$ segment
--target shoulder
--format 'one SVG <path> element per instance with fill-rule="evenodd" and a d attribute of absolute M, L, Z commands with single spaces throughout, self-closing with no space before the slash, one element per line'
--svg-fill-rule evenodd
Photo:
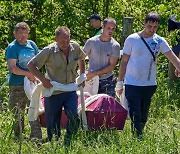
<path fill-rule="evenodd" d="M 35 45 L 36 47 L 36 43 L 35 42 L 31 40 L 27 40 L 27 44 L 28 43 L 32 45 Z"/>
<path fill-rule="evenodd" d="M 94 36 L 88 39 L 87 42 L 95 42 L 99 40 L 99 36 L 101 35 L 96 35 L 98 36 Z"/>
<path fill-rule="evenodd" d="M 154 34 L 153 39 L 154 39 L 159 42 L 162 43 L 163 42 L 167 42 L 164 38 L 157 34 Z"/>
<path fill-rule="evenodd" d="M 10 50 L 14 50 L 17 46 L 17 43 L 15 39 L 14 41 L 13 41 L 6 47 L 6 51 Z"/>
<path fill-rule="evenodd" d="M 56 42 L 55 42 L 53 43 L 52 43 L 47 46 L 42 49 L 44 50 L 55 50 Z"/>
<path fill-rule="evenodd" d="M 138 34 L 139 33 L 132 33 L 134 34 L 130 34 L 127 38 L 129 40 L 136 40 L 140 38 Z"/>
<path fill-rule="evenodd" d="M 139 33 L 132 33 L 134 34 L 130 34 L 126 39 L 124 43 L 125 46 L 129 46 L 131 44 L 132 45 L 138 42 L 139 42 L 140 38 L 141 37 L 137 34 Z"/>
<path fill-rule="evenodd" d="M 36 43 L 32 40 L 27 40 L 28 43 L 32 43 L 34 44 Z"/>
<path fill-rule="evenodd" d="M 75 41 L 71 40 L 70 42 L 70 46 L 71 45 L 76 48 L 80 48 L 80 45 Z"/>
<path fill-rule="evenodd" d="M 113 46 L 120 46 L 120 44 L 113 38 L 111 38 L 111 42 L 113 43 Z"/>
<path fill-rule="evenodd" d="M 17 45 L 16 40 L 12 41 L 7 47 L 11 47 L 9 48 L 16 46 Z"/>
<path fill-rule="evenodd" d="M 117 50 L 120 51 L 120 44 L 113 38 L 111 38 L 112 47 Z"/>

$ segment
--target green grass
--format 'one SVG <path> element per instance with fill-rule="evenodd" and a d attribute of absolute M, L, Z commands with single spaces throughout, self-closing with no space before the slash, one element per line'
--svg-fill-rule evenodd
<path fill-rule="evenodd" d="M 144 140 L 137 139 L 132 136 L 130 128 L 130 120 L 127 120 L 123 131 L 114 130 L 96 131 L 84 131 L 80 129 L 77 135 L 72 141 L 71 145 L 67 151 L 64 146 L 63 141 L 65 133 L 65 130 L 62 131 L 62 138 L 58 141 L 49 142 L 42 144 L 34 143 L 29 139 L 30 129 L 28 124 L 27 117 L 25 123 L 25 133 L 23 134 L 22 151 L 20 151 L 24 154 L 34 154 L 38 153 L 45 154 L 65 153 L 80 154 L 120 154 L 118 153 L 127 154 L 176 154 L 180 153 L 180 100 L 179 95 L 180 87 L 180 83 L 179 81 L 169 88 L 168 87 L 168 81 L 165 75 L 163 75 L 168 73 L 163 72 L 164 68 L 160 67 L 158 71 L 163 73 L 158 73 L 158 87 L 152 101 L 150 110 L 149 119 L 146 125 L 144 133 Z M 15 139 L 13 133 L 12 129 L 13 121 L 13 116 L 11 112 L 7 108 L 9 99 L 8 92 L 8 87 L 6 86 L 0 93 L 0 154 L 14 154 L 18 153 L 19 149 L 19 140 Z M 43 128 L 43 138 L 46 138 L 46 130 L 47 129 Z M 1 84 L 4 82 L 3 77 L 1 78 Z M 3 72 L 7 72 L 5 68 Z"/>
<path fill-rule="evenodd" d="M 118 153 L 137 154 L 145 153 L 146 154 L 173 154 L 180 153 L 180 113 L 180 109 L 176 106 L 178 106 L 178 95 L 174 95 L 174 90 L 169 90 L 169 96 L 167 90 L 163 90 L 167 87 L 166 83 L 166 79 L 164 78 L 158 87 L 157 92 L 154 96 L 152 101 L 149 119 L 145 128 L 144 136 L 145 140 L 141 140 L 133 137 L 130 130 L 130 120 L 127 120 L 123 131 L 114 130 L 96 131 L 84 131 L 80 129 L 77 135 L 72 141 L 71 145 L 67 151 L 64 146 L 63 141 L 65 130 L 62 131 L 62 138 L 58 141 L 49 142 L 40 145 L 30 141 L 29 136 L 29 128 L 28 123 L 26 118 L 26 125 L 25 129 L 26 133 L 23 136 L 22 153 L 28 153 L 32 154 L 36 153 L 40 153 L 44 154 L 49 153 L 71 153 L 86 154 L 93 153 L 102 154 L 100 153 L 114 154 Z M 11 113 L 8 109 L 6 112 L 2 112 L 0 116 L 0 149 L 1 149 L 0 153 L 4 154 L 9 153 L 18 153 L 19 147 L 19 141 L 14 138 L 12 131 L 13 118 Z M 46 131 L 43 127 L 43 137 L 46 138 Z M 173 101 L 169 102 L 172 98 Z"/>
<path fill-rule="evenodd" d="M 151 115 L 145 129 L 145 136 L 144 134 L 145 139 L 141 140 L 133 137 L 130 132 L 130 122 L 128 119 L 126 122 L 125 127 L 123 131 L 114 130 L 98 131 L 90 131 L 86 132 L 80 129 L 76 137 L 72 141 L 72 143 L 69 149 L 68 153 L 88 154 L 89 153 L 108 153 L 106 154 L 113 153 L 111 154 L 118 153 L 125 153 L 129 154 L 130 153 L 134 154 L 141 153 L 161 153 L 163 154 L 172 153 L 172 154 L 180 152 L 179 148 L 180 142 L 180 121 L 179 108 L 174 111 L 170 111 L 168 108 L 164 108 L 163 112 L 165 112 L 164 117 L 155 118 L 153 115 Z M 23 135 L 22 153 L 65 153 L 65 148 L 63 144 L 63 137 L 65 133 L 64 129 L 62 137 L 59 141 L 53 141 L 52 143 L 48 142 L 41 145 L 31 142 L 28 138 L 29 128 L 26 124 L 26 131 L 27 133 Z M 0 141 L 1 145 L 0 150 L 1 148 L 1 153 L 17 153 L 19 146 L 19 141 L 15 139 L 11 133 L 12 119 L 11 113 L 7 112 L 1 117 L 1 134 Z M 45 128 L 43 129 L 44 137 L 46 136 Z"/>

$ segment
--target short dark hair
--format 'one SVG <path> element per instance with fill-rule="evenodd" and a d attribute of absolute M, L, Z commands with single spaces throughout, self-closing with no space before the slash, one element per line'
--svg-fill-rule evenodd
<path fill-rule="evenodd" d="M 16 24 L 14 28 L 14 31 L 17 32 L 18 32 L 19 29 L 28 30 L 29 33 L 30 29 L 27 23 L 25 22 L 20 22 Z"/>
<path fill-rule="evenodd" d="M 105 18 L 103 22 L 103 25 L 106 26 L 107 22 L 113 22 L 116 26 L 116 22 L 114 18 L 108 17 L 109 18 Z"/>
<path fill-rule="evenodd" d="M 91 19 L 95 19 L 101 21 L 101 18 L 99 14 L 93 14 L 88 18 L 89 22 Z"/>
<path fill-rule="evenodd" d="M 160 17 L 158 13 L 156 12 L 151 12 L 147 14 L 145 19 L 145 23 L 149 22 L 148 21 L 152 22 L 156 22 L 160 23 Z"/>
<path fill-rule="evenodd" d="M 65 26 L 61 26 L 60 28 L 60 26 L 56 28 L 55 33 L 56 38 L 57 37 L 62 34 L 70 34 L 70 32 L 69 28 Z"/>

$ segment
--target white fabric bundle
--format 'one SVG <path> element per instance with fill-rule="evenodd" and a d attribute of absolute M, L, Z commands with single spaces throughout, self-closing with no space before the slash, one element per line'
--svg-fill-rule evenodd
<path fill-rule="evenodd" d="M 28 117 L 29 121 L 35 121 L 37 119 L 38 115 L 42 114 L 44 111 L 44 107 L 42 107 L 41 98 L 43 96 L 48 97 L 52 95 L 54 91 L 67 91 L 65 92 L 72 91 L 77 91 L 79 89 L 78 85 L 79 83 L 80 84 L 86 80 L 86 75 L 82 74 L 81 74 L 76 81 L 78 81 L 78 84 L 72 83 L 68 84 L 63 84 L 53 81 L 51 81 L 51 84 L 54 86 L 50 88 L 45 88 L 41 82 L 33 88 L 32 93 L 30 98 L 31 98 L 30 104 L 28 112 Z"/>

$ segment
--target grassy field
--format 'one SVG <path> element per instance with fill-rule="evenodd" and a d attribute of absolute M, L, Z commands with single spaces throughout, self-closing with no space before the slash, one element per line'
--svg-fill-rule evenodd
<path fill-rule="evenodd" d="M 37 143 L 33 142 L 29 139 L 29 128 L 28 123 L 26 118 L 25 134 L 23 134 L 23 139 L 21 152 L 24 153 L 33 154 L 40 153 L 44 154 L 49 153 L 76 153 L 80 154 L 97 153 L 99 154 L 104 153 L 110 154 L 108 153 L 117 154 L 115 153 L 139 154 L 144 153 L 151 154 L 165 154 L 169 153 L 176 154 L 180 153 L 180 120 L 179 97 L 178 93 L 179 89 L 179 84 L 174 84 L 173 89 L 169 89 L 167 83 L 167 79 L 163 75 L 159 74 L 159 78 L 158 81 L 159 85 L 156 93 L 153 98 L 151 106 L 150 114 L 148 122 L 145 128 L 144 137 L 144 141 L 133 137 L 130 130 L 130 120 L 127 120 L 123 131 L 114 130 L 96 131 L 85 131 L 80 129 L 78 133 L 72 141 L 70 147 L 65 148 L 63 141 L 65 130 L 62 131 L 62 138 L 58 141 L 49 142 L 42 144 Z M 11 113 L 9 110 L 3 109 L 0 115 L 0 153 L 4 154 L 13 153 L 18 153 L 20 145 L 19 140 L 15 139 L 12 130 L 13 118 Z M 43 138 L 46 138 L 46 131 L 43 127 Z M 4 91 L 5 92 L 7 87 L 6 87 Z"/>

